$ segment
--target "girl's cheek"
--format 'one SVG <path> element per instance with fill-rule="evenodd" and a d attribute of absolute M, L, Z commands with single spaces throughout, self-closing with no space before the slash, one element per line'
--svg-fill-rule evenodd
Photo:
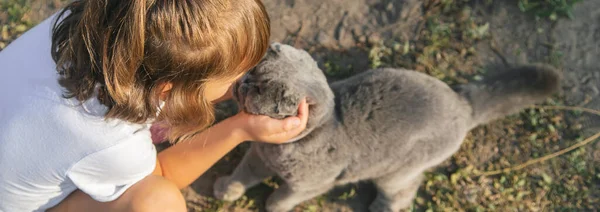
<path fill-rule="evenodd" d="M 151 133 L 151 137 L 154 144 L 158 144 L 163 142 L 167 140 L 166 137 L 168 133 L 168 128 L 156 123 L 152 125 L 150 129 Z"/>
<path fill-rule="evenodd" d="M 227 92 L 232 84 L 233 83 L 223 83 L 221 84 L 215 84 L 211 85 L 209 84 L 205 93 L 205 97 L 210 101 L 213 101 L 218 99 L 224 96 Z"/>

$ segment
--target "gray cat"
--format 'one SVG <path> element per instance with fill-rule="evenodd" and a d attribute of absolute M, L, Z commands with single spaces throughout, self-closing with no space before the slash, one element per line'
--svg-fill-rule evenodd
<path fill-rule="evenodd" d="M 284 212 L 292 210 L 297 204 L 326 192 L 335 186 L 365 180 L 372 180 L 378 189 L 378 195 L 368 209 L 375 212 L 396 211 L 410 206 L 419 187 L 423 171 L 441 163 L 457 151 L 467 133 L 476 126 L 518 111 L 530 105 L 545 99 L 557 90 L 560 77 L 557 71 L 545 66 L 524 66 L 515 68 L 477 82 L 451 87 L 439 80 L 418 72 L 400 69 L 382 69 L 370 70 L 341 81 L 328 85 L 326 78 L 313 59 L 307 52 L 283 44 L 273 43 L 262 62 L 235 84 L 234 97 L 241 109 L 249 113 L 267 115 L 276 118 L 296 115 L 299 102 L 305 96 L 309 105 L 309 120 L 306 130 L 293 142 L 281 145 L 253 143 L 241 162 L 231 176 L 221 177 L 215 182 L 214 193 L 218 199 L 233 201 L 242 196 L 246 190 L 268 177 L 277 175 L 285 181 L 267 200 L 266 209 L 271 212 Z"/>

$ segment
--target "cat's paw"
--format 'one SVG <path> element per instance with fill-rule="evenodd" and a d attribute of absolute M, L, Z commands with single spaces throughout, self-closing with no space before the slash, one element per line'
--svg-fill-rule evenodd
<path fill-rule="evenodd" d="M 267 212 L 288 212 L 292 211 L 293 207 L 292 208 L 283 206 L 282 205 L 274 204 L 267 204 L 266 209 Z"/>
<path fill-rule="evenodd" d="M 221 177 L 217 179 L 214 185 L 214 189 L 213 191 L 215 198 L 226 201 L 234 201 L 240 198 L 245 192 L 245 187 L 241 183 L 236 181 L 232 182 L 231 181 L 229 176 L 225 176 L 227 177 Z"/>
<path fill-rule="evenodd" d="M 398 199 L 397 199 L 393 202 L 379 195 L 378 195 L 376 199 L 372 202 L 369 208 L 369 212 L 390 212 L 409 211 L 409 210 L 412 205 L 412 198 Z"/>
<path fill-rule="evenodd" d="M 371 204 L 369 207 L 369 211 L 372 212 L 398 212 L 393 210 L 390 204 L 390 201 L 384 199 L 379 196 L 371 203 Z"/>

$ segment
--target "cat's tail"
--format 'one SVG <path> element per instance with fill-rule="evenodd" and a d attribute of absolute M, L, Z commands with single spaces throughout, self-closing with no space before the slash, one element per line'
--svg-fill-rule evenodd
<path fill-rule="evenodd" d="M 495 119 L 518 112 L 528 106 L 541 102 L 558 90 L 561 76 L 558 71 L 551 67 L 543 65 L 527 65 L 525 66 L 512 67 L 508 70 L 486 77 L 484 80 L 453 87 L 454 90 L 468 101 L 472 107 L 473 127 L 480 124 L 484 124 Z"/>

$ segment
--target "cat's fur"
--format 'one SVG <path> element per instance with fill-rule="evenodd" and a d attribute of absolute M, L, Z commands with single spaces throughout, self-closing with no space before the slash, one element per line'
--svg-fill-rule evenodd
<path fill-rule="evenodd" d="M 372 180 L 378 189 L 378 195 L 370 207 L 371 212 L 397 211 L 410 205 L 420 184 L 423 171 L 444 161 L 457 151 L 467 133 L 476 126 L 518 111 L 525 107 L 545 99 L 557 90 L 560 77 L 556 71 L 546 66 L 526 66 L 518 67 L 474 83 L 450 87 L 438 79 L 414 71 L 398 69 L 382 69 L 370 70 L 341 81 L 328 85 L 325 76 L 308 53 L 290 46 L 274 43 L 261 63 L 235 85 L 234 96 L 242 110 L 250 113 L 266 115 L 277 118 L 295 115 L 300 99 L 307 96 L 310 107 L 308 127 L 295 142 L 279 145 L 253 143 L 243 159 L 231 176 L 219 178 L 215 184 L 214 193 L 218 199 L 234 200 L 242 196 L 247 189 L 268 177 L 277 175 L 285 181 L 268 199 L 266 209 L 271 212 L 283 212 L 291 210 L 297 204 L 328 191 L 334 186 L 365 180 Z"/>

